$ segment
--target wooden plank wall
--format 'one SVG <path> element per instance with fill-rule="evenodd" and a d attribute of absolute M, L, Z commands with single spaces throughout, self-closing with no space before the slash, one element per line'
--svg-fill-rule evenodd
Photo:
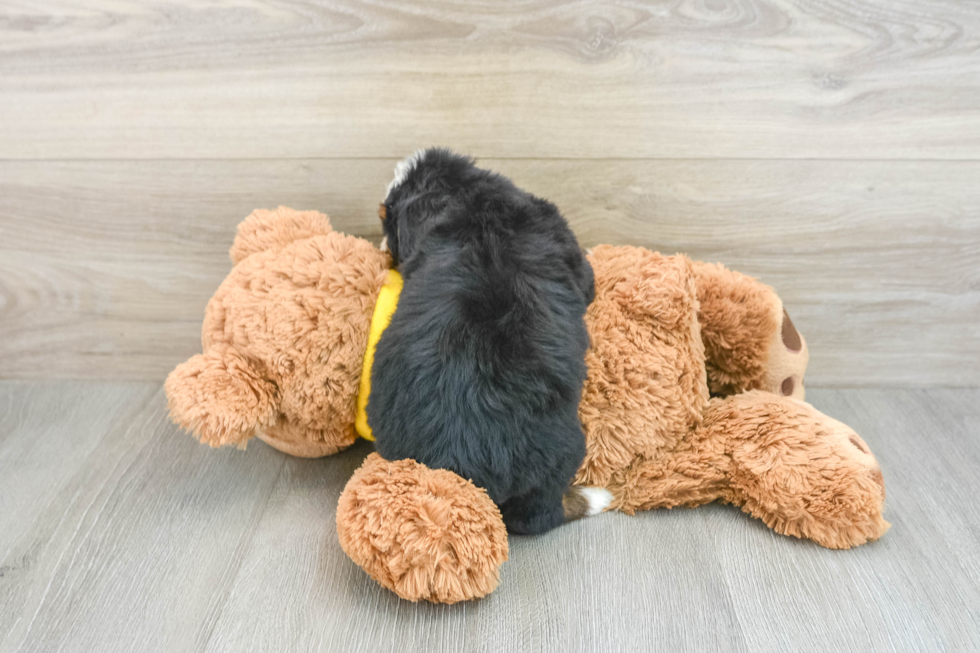
<path fill-rule="evenodd" d="M 380 232 L 374 212 L 395 161 L 422 145 L 446 144 L 473 155 L 561 206 L 584 243 L 635 244 L 724 262 L 775 285 L 811 346 L 809 385 L 980 385 L 980 4 L 950 0 L 681 0 L 561 3 L 548 0 L 479 3 L 237 0 L 206 2 L 0 0 L 0 378 L 159 379 L 198 348 L 202 308 L 229 268 L 227 253 L 236 223 L 255 207 L 317 208 L 331 214 L 337 228 L 372 238 Z"/>

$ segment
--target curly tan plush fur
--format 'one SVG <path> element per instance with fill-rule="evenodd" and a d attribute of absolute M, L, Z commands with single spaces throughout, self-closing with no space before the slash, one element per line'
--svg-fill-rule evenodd
<path fill-rule="evenodd" d="M 207 306 L 202 335 L 204 352 L 174 369 L 165 383 L 172 419 L 211 446 L 230 444 L 242 446 L 254 435 L 293 455 L 312 457 L 329 455 L 350 445 L 356 437 L 353 427 L 355 401 L 373 307 L 389 266 L 389 258 L 369 242 L 333 231 L 326 216 L 316 212 L 299 212 L 281 208 L 276 211 L 256 211 L 241 224 L 230 255 L 235 265 Z"/>
<path fill-rule="evenodd" d="M 685 256 L 665 256 L 637 247 L 598 246 L 588 256 L 595 275 L 595 299 L 585 315 L 592 345 L 586 356 L 588 373 L 579 412 L 586 434 L 587 455 L 574 481 L 582 485 L 606 485 L 615 471 L 628 467 L 637 455 L 655 456 L 659 451 L 672 449 L 699 423 L 709 395 L 705 384 L 704 351 L 697 319 L 697 297 L 691 261 Z"/>
<path fill-rule="evenodd" d="M 507 534 L 499 510 L 482 489 L 446 470 L 433 470 L 411 460 L 389 462 L 372 452 L 349 481 L 338 504 L 337 524 L 340 543 L 345 552 L 377 581 L 403 598 L 415 601 L 422 599 L 439 603 L 451 603 L 481 597 L 492 591 L 499 583 L 499 568 L 508 556 Z"/>
<path fill-rule="evenodd" d="M 753 391 L 723 399 L 712 400 L 694 440 L 720 445 L 720 460 L 728 485 L 718 498 L 741 507 L 746 512 L 762 520 L 778 533 L 812 540 L 828 548 L 845 549 L 878 539 L 891 526 L 882 518 L 885 496 L 883 475 L 877 462 L 864 441 L 849 427 L 824 415 L 806 403 L 760 391 Z"/>
<path fill-rule="evenodd" d="M 882 517 L 885 490 L 880 468 L 863 441 L 848 427 L 819 413 L 809 404 L 757 390 L 723 399 L 712 399 L 705 411 L 702 423 L 677 447 L 653 457 L 640 456 L 615 475 L 607 487 L 617 498 L 617 507 L 624 512 L 676 506 L 692 507 L 717 500 L 737 505 L 781 534 L 810 539 L 828 548 L 845 549 L 879 538 L 890 526 Z"/>

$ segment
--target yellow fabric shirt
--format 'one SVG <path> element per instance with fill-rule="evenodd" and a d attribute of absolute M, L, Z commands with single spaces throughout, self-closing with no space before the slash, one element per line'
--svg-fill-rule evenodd
<path fill-rule="evenodd" d="M 355 429 L 360 436 L 371 441 L 376 440 L 368 423 L 366 410 L 371 388 L 371 372 L 377 345 L 383 332 L 389 325 L 398 303 L 399 297 L 403 287 L 403 278 L 397 270 L 389 269 L 387 275 L 386 280 L 380 291 L 371 322 L 367 347 L 364 358 L 361 378 L 356 403 Z"/>

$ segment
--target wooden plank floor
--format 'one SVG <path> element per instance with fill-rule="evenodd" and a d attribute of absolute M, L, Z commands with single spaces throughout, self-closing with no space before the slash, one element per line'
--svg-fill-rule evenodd
<path fill-rule="evenodd" d="M 153 383 L 4 382 L 0 384 L 0 652 L 55 651 L 397 651 L 700 651 L 964 651 L 980 649 L 980 468 L 980 389 L 909 389 L 810 390 L 809 399 L 820 409 L 854 426 L 878 456 L 888 485 L 887 517 L 894 526 L 880 542 L 841 553 L 777 535 L 735 509 L 721 506 L 595 517 L 535 538 L 514 538 L 499 590 L 483 601 L 453 606 L 411 605 L 379 587 L 345 557 L 336 540 L 333 511 L 343 484 L 371 448 L 365 443 L 325 460 L 292 459 L 256 441 L 245 450 L 209 450 L 169 424 L 162 390 Z"/>

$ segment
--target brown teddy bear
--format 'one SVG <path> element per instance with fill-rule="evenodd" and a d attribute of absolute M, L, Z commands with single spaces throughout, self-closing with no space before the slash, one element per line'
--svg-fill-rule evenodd
<path fill-rule="evenodd" d="M 780 533 L 809 539 L 829 548 L 848 548 L 879 538 L 889 526 L 882 516 L 885 493 L 881 470 L 866 444 L 851 429 L 803 402 L 807 348 L 772 288 L 722 266 L 695 262 L 682 255 L 666 256 L 640 248 L 601 245 L 588 254 L 595 274 L 596 296 L 585 317 L 592 339 L 580 412 L 587 439 L 587 455 L 574 482 L 608 489 L 614 497 L 610 508 L 626 512 L 720 501 L 737 505 Z M 204 351 L 174 369 L 165 383 L 172 419 L 211 446 L 243 445 L 254 435 L 286 453 L 308 457 L 331 455 L 355 442 L 359 392 L 370 339 L 375 343 L 385 320 L 374 313 L 389 276 L 389 256 L 367 241 L 333 231 L 325 215 L 282 208 L 255 212 L 242 223 L 230 252 L 234 267 L 207 306 L 202 337 Z M 345 552 L 379 582 L 406 599 L 449 603 L 484 596 L 495 588 L 508 551 L 506 531 L 497 508 L 483 491 L 450 471 L 430 469 L 412 460 L 388 461 L 373 452 L 348 482 L 337 509 L 338 536 Z"/>

